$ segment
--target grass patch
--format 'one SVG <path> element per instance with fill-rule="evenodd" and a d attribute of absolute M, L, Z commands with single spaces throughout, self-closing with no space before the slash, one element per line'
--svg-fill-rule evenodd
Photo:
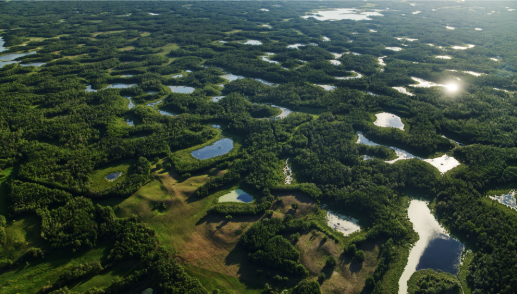
<path fill-rule="evenodd" d="M 231 294 L 235 293 L 236 294 L 240 293 L 255 294 L 263 293 L 264 287 L 260 285 L 256 284 L 252 284 L 248 282 L 242 281 L 235 277 L 229 276 L 190 265 L 184 265 L 185 269 L 189 275 L 198 278 L 203 285 L 210 293 L 216 289 L 222 290 L 226 293 Z"/>
<path fill-rule="evenodd" d="M 325 108 L 317 108 L 302 106 L 303 107 L 299 107 L 298 110 L 300 112 L 306 113 L 311 115 L 316 119 L 323 113 L 327 111 L 327 109 Z"/>
<path fill-rule="evenodd" d="M 134 165 L 135 160 L 124 160 L 124 161 L 112 164 L 107 166 L 102 169 L 97 170 L 90 176 L 91 182 L 91 186 L 92 191 L 102 191 L 124 181 L 127 175 L 132 172 L 132 168 Z M 117 172 L 122 172 L 122 175 L 113 181 L 106 180 L 106 176 L 112 173 L 116 173 Z"/>
<path fill-rule="evenodd" d="M 166 45 L 161 47 L 158 47 L 158 49 L 162 49 L 162 51 L 156 55 L 165 56 L 167 54 L 168 54 L 173 50 L 179 49 L 179 46 L 174 43 L 170 43 Z"/>
<path fill-rule="evenodd" d="M 461 284 L 464 294 L 470 294 L 473 292 L 472 291 L 467 281 L 468 269 L 468 268 L 474 257 L 474 253 L 471 251 L 467 251 L 464 255 L 462 259 L 462 262 L 459 269 L 458 274 L 458 278 Z"/>

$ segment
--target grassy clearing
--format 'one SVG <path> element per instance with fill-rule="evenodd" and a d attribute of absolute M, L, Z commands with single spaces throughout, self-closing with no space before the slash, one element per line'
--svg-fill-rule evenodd
<path fill-rule="evenodd" d="M 458 278 L 460 281 L 462 288 L 464 294 L 470 294 L 473 292 L 472 291 L 467 281 L 468 268 L 474 257 L 474 253 L 470 251 L 469 251 L 464 254 L 458 273 Z"/>
<path fill-rule="evenodd" d="M 303 106 L 305 107 L 299 107 L 298 110 L 300 112 L 306 113 L 311 115 L 316 119 L 323 113 L 327 111 L 327 109 L 323 108 L 319 108 L 307 107 Z"/>
<path fill-rule="evenodd" d="M 98 35 L 102 34 L 106 34 L 117 33 L 125 32 L 127 30 L 114 30 L 114 31 L 98 32 L 92 33 L 92 36 L 95 37 Z"/>
<path fill-rule="evenodd" d="M 117 49 L 121 51 L 126 51 L 133 50 L 134 48 L 134 46 L 127 46 L 125 47 Z"/>
<path fill-rule="evenodd" d="M 145 37 L 150 35 L 152 33 L 148 32 L 143 32 L 139 35 L 142 37 Z"/>
<path fill-rule="evenodd" d="M 162 49 L 162 51 L 156 55 L 164 56 L 170 53 L 170 51 L 174 50 L 179 49 L 179 46 L 174 43 L 170 43 L 166 45 L 161 47 L 158 47 L 158 49 Z"/>
<path fill-rule="evenodd" d="M 216 289 L 224 290 L 224 293 L 232 294 L 243 293 L 252 294 L 256 294 L 263 293 L 263 288 L 261 285 L 257 285 L 250 283 L 240 281 L 238 278 L 233 277 L 214 272 L 190 265 L 186 265 L 185 268 L 189 275 L 198 278 L 205 288 L 210 292 Z"/>
<path fill-rule="evenodd" d="M 3 285 L 1 292 L 6 294 L 15 293 L 41 293 L 41 289 L 46 286 L 53 284 L 58 280 L 60 275 L 64 273 L 69 267 L 89 261 L 103 259 L 109 254 L 109 248 L 105 246 L 100 246 L 87 252 L 73 253 L 66 251 L 58 251 L 47 256 L 43 259 L 39 258 L 30 261 L 19 265 L 5 272 L 0 275 L 0 285 Z"/>
<path fill-rule="evenodd" d="M 132 172 L 132 168 L 134 164 L 135 160 L 126 160 L 121 162 L 115 163 L 107 166 L 102 169 L 97 170 L 90 176 L 91 182 L 91 189 L 94 191 L 101 191 L 111 187 L 125 180 L 126 176 L 127 175 Z M 106 180 L 106 176 L 112 173 L 116 173 L 117 172 L 122 172 L 122 175 L 113 181 Z"/>

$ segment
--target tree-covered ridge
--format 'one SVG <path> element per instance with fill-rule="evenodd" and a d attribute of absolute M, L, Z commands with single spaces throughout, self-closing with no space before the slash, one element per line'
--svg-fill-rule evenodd
<path fill-rule="evenodd" d="M 41 3 L 0 3 L 0 34 L 7 49 L 0 54 L 31 53 L 0 67 L 0 168 L 12 170 L 14 179 L 0 179 L 0 199 L 5 206 L 6 222 L 0 221 L 0 278 L 9 276 L 21 266 L 61 252 L 87 253 L 107 247 L 105 255 L 69 266 L 63 274 L 32 292 L 76 293 L 77 284 L 133 261 L 130 272 L 86 293 L 126 293 L 151 287 L 164 293 L 203 293 L 221 287 L 195 279 L 192 267 L 180 263 L 179 249 L 168 243 L 179 231 L 167 231 L 167 237 L 137 208 L 132 218 L 117 201 L 141 196 L 137 191 L 161 182 L 160 191 L 166 190 L 161 168 L 179 173 L 175 178 L 191 182 L 187 203 L 211 201 L 197 217 L 197 225 L 210 218 L 260 217 L 238 231 L 239 248 L 245 250 L 252 268 L 279 273 L 260 288 L 271 293 L 288 287 L 292 293 L 320 293 L 315 265 L 308 263 L 297 240 L 315 231 L 345 252 L 330 267 L 342 272 L 347 258 L 375 269 L 357 279 L 367 293 L 396 293 L 406 250 L 417 238 L 405 213 L 408 193 L 427 197 L 442 222 L 475 252 L 464 286 L 476 293 L 511 293 L 517 286 L 514 267 L 517 223 L 515 212 L 488 200 L 483 194 L 486 189 L 513 184 L 517 178 L 516 155 L 516 40 L 512 32 L 516 18 L 502 3 L 457 3 L 453 6 L 420 2 L 415 8 L 407 3 L 383 2 L 375 4 L 384 16 L 365 21 L 321 21 L 299 17 L 318 8 L 355 7 L 367 10 L 373 8 L 363 2 L 276 3 L 172 2 L 101 2 Z M 277 195 L 282 191 L 304 192 L 317 203 L 340 208 L 360 218 L 362 233 L 345 237 L 317 220 L 318 211 L 308 214 L 294 203 L 289 211 Z M 385 163 L 396 155 L 387 146 L 394 146 L 426 158 L 448 154 L 459 160 L 462 165 L 442 176 L 434 166 L 417 159 Z M 204 161 L 193 158 L 190 153 L 225 136 L 234 139 L 233 151 Z M 256 193 L 253 204 L 216 203 L 214 195 L 238 184 Z M 15 222 L 32 221 L 40 239 L 36 247 L 14 242 Z M 376 126 L 374 114 L 383 111 L 402 116 L 404 130 Z M 444 84 L 454 80 L 460 91 L 451 94 L 438 87 L 415 89 L 413 77 Z M 161 199 L 150 203 L 157 216 L 177 208 L 177 202 Z M 128 164 L 121 179 L 107 183 L 102 172 Z M 284 185 L 283 167 L 287 158 L 294 169 L 295 184 Z M 421 293 L 431 293 L 429 286 L 443 278 L 430 275 L 426 284 L 417 280 Z M 384 146 L 357 144 L 358 131 Z M 189 86 L 196 89 L 190 94 L 173 92 L 168 86 Z M 282 119 L 274 118 L 280 111 L 271 105 L 287 107 L 294 112 Z M 367 244 L 381 243 L 371 265 Z M 404 85 L 414 96 L 405 95 L 391 88 Z M 221 172 L 200 180 L 199 174 L 214 169 Z M 465 51 L 451 48 L 468 44 L 476 46 Z M 259 40 L 261 45 L 243 45 L 246 40 Z M 319 86 L 325 84 L 337 87 L 330 92 Z M 228 82 L 226 74 L 243 76 Z M 451 60 L 437 59 L 436 55 L 449 55 Z M 325 293 L 329 283 L 319 279 Z M 358 71 L 362 78 L 335 79 L 351 77 Z M 25 290 L 6 288 L 8 294 Z M 296 49 L 286 47 L 293 44 L 306 44 Z M 478 78 L 463 71 L 482 73 Z M 402 47 L 397 53 L 385 47 Z M 419 38 L 412 42 L 397 38 Z M 384 56 L 385 67 L 377 59 Z M 215 102 L 213 96 L 226 96 Z M 341 65 L 329 63 L 336 58 Z M 366 154 L 374 160 L 363 160 Z"/>

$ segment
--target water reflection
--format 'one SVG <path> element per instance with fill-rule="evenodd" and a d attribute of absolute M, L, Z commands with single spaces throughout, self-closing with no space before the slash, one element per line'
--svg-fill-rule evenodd
<path fill-rule="evenodd" d="M 292 111 L 284 107 L 277 106 L 273 105 L 269 105 L 272 107 L 279 108 L 281 111 L 281 113 L 273 118 L 277 119 L 280 119 L 285 118 L 292 113 Z"/>
<path fill-rule="evenodd" d="M 121 172 L 115 172 L 117 173 L 112 173 L 106 176 L 106 179 L 109 181 L 113 181 L 120 177 L 123 173 Z"/>
<path fill-rule="evenodd" d="M 230 82 L 234 81 L 234 80 L 246 78 L 244 76 L 236 75 L 230 73 L 227 73 L 221 77 L 229 81 Z"/>
<path fill-rule="evenodd" d="M 391 87 L 394 89 L 400 92 L 401 93 L 411 96 L 414 96 L 414 94 L 408 91 L 407 90 L 406 88 L 402 87 Z"/>
<path fill-rule="evenodd" d="M 17 58 L 33 54 L 37 53 L 34 50 L 33 52 L 25 53 L 16 53 L 8 54 L 1 56 L 0 57 L 0 68 L 1 68 L 6 65 L 11 64 L 18 63 L 21 61 L 16 61 Z"/>
<path fill-rule="evenodd" d="M 434 58 L 443 59 L 450 59 L 453 57 L 447 56 L 437 56 Z"/>
<path fill-rule="evenodd" d="M 373 20 L 368 17 L 375 16 L 384 16 L 378 12 L 383 10 L 374 9 L 373 11 L 359 11 L 355 9 L 351 8 L 337 8 L 339 9 L 317 11 L 316 13 L 311 13 L 301 17 L 307 19 L 312 17 L 320 21 L 331 20 L 342 20 L 346 19 L 359 21 L 360 20 Z"/>
<path fill-rule="evenodd" d="M 376 118 L 377 118 L 375 122 L 374 121 L 374 125 L 381 127 L 390 127 L 397 128 L 403 130 L 404 130 L 404 125 L 401 120 L 401 118 L 393 114 L 384 112 L 383 113 L 379 113 L 375 114 Z"/>
<path fill-rule="evenodd" d="M 232 202 L 245 203 L 249 203 L 253 202 L 253 198 L 251 195 L 240 189 L 239 189 L 232 191 L 220 197 L 219 197 L 218 201 L 221 203 L 222 202 Z"/>
<path fill-rule="evenodd" d="M 426 202 L 419 200 L 412 200 L 408 210 L 408 216 L 413 225 L 413 229 L 419 234 L 419 239 L 411 250 L 408 258 L 408 262 L 399 281 L 399 294 L 407 294 L 407 283 L 412 274 L 416 271 L 422 269 L 432 269 L 436 271 L 441 270 L 456 275 L 464 247 L 461 243 L 450 237 L 440 225 L 433 215 L 428 207 Z"/>
<path fill-rule="evenodd" d="M 287 48 L 294 49 L 299 49 L 299 47 L 306 46 L 305 44 L 295 43 L 297 44 L 288 45 Z"/>
<path fill-rule="evenodd" d="M 232 140 L 228 138 L 224 138 L 222 139 L 217 141 L 212 144 L 213 145 L 206 146 L 198 150 L 192 152 L 191 154 L 197 159 L 201 159 L 201 160 L 223 155 L 229 153 L 233 148 L 233 140 Z"/>
<path fill-rule="evenodd" d="M 321 207 L 327 212 L 326 217 L 327 225 L 332 228 L 336 231 L 340 232 L 344 235 L 347 236 L 355 232 L 360 231 L 359 221 L 357 219 L 347 216 L 336 213 L 331 210 L 326 206 Z"/>
<path fill-rule="evenodd" d="M 168 86 L 171 90 L 174 93 L 178 93 L 189 94 L 193 92 L 194 92 L 195 88 L 186 86 Z"/>
<path fill-rule="evenodd" d="M 517 204 L 515 196 L 516 192 L 517 191 L 513 190 L 509 192 L 509 193 L 501 195 L 495 196 L 497 195 L 490 196 L 488 197 L 499 202 L 502 204 L 507 206 L 513 209 L 517 210 Z"/>

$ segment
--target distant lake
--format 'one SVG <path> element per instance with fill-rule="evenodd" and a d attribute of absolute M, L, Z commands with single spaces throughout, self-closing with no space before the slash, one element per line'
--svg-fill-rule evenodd
<path fill-rule="evenodd" d="M 340 8 L 338 9 L 317 11 L 316 13 L 311 13 L 301 17 L 306 19 L 311 17 L 321 21 L 330 20 L 344 20 L 346 19 L 358 21 L 361 20 L 372 20 L 369 16 L 384 16 L 378 12 L 383 10 L 376 9 L 373 11 L 368 11 L 360 12 L 353 8 Z"/>
<path fill-rule="evenodd" d="M 229 153 L 233 148 L 233 140 L 232 140 L 228 138 L 223 138 L 213 143 L 212 145 L 206 146 L 200 149 L 196 150 L 191 153 L 196 159 L 200 159 L 200 160 L 212 158 L 214 157 L 223 155 Z"/>
<path fill-rule="evenodd" d="M 232 202 L 245 203 L 249 203 L 253 202 L 253 198 L 251 195 L 240 189 L 239 189 L 232 191 L 220 197 L 219 197 L 218 201 L 221 202 Z"/>
<path fill-rule="evenodd" d="M 167 86 L 173 91 L 171 92 L 178 93 L 189 94 L 193 92 L 194 92 L 195 88 L 186 86 Z"/>
<path fill-rule="evenodd" d="M 411 250 L 408 258 L 408 262 L 399 281 L 399 294 L 407 294 L 407 283 L 412 274 L 416 271 L 422 269 L 432 269 L 436 271 L 441 270 L 456 275 L 460 264 L 460 260 L 464 247 L 460 242 L 450 237 L 445 230 L 438 222 L 427 206 L 426 202 L 415 199 L 411 201 L 408 211 L 408 216 L 413 225 L 413 229 L 419 234 L 419 239 Z"/>

